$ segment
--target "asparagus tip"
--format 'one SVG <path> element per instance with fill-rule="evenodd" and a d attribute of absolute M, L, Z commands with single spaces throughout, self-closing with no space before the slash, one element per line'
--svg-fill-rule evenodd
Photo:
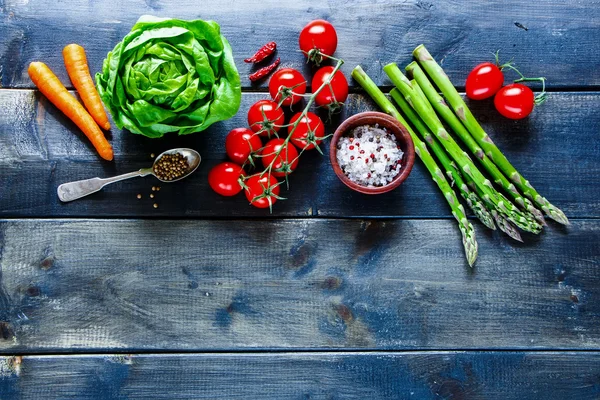
<path fill-rule="evenodd" d="M 564 225 L 570 225 L 570 222 L 566 216 L 561 210 L 556 207 L 552 205 L 549 205 L 549 211 L 548 216 L 557 222 L 558 222 Z"/>
<path fill-rule="evenodd" d="M 472 269 L 478 256 L 478 244 L 475 237 L 475 232 L 471 224 L 467 223 L 466 229 L 461 228 L 463 239 L 463 244 L 465 251 L 467 262 Z"/>

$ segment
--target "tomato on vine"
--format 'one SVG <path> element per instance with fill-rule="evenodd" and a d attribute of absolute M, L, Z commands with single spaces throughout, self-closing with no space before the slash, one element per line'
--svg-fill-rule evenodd
<path fill-rule="evenodd" d="M 235 128 L 228 133 L 226 137 L 225 144 L 226 152 L 230 160 L 241 165 L 242 165 L 248 161 L 253 164 L 252 156 L 262 148 L 262 142 L 259 136 L 251 130 L 247 128 Z"/>
<path fill-rule="evenodd" d="M 313 149 L 321 143 L 325 135 L 325 130 L 323 122 L 319 116 L 311 112 L 307 112 L 305 116 L 300 121 L 292 133 L 291 140 L 294 145 L 300 149 L 309 150 Z M 292 117 L 290 121 L 290 126 L 288 127 L 288 131 L 292 131 L 294 123 L 302 116 L 302 112 L 299 112 Z"/>
<path fill-rule="evenodd" d="M 320 19 L 309 22 L 302 30 L 299 37 L 299 46 L 301 50 L 309 60 L 314 61 L 318 64 L 320 64 L 324 55 L 329 56 L 333 55 L 337 47 L 337 34 L 335 29 L 332 24 L 327 21 Z"/>
<path fill-rule="evenodd" d="M 257 174 L 252 176 L 245 180 L 245 189 L 244 191 L 247 199 L 252 205 L 258 208 L 269 208 L 280 198 L 279 195 L 280 190 L 279 183 L 275 177 L 266 173 L 263 175 Z"/>
<path fill-rule="evenodd" d="M 292 68 L 284 68 L 275 72 L 270 79 L 269 84 L 269 92 L 274 101 L 282 105 L 287 106 L 295 104 L 301 100 L 306 91 L 306 81 L 300 72 Z"/>
<path fill-rule="evenodd" d="M 531 89 L 524 85 L 517 83 L 504 86 L 496 95 L 494 99 L 494 103 L 495 107 L 500 114 L 510 119 L 521 119 L 530 115 L 536 103 L 536 99 Z"/>
<path fill-rule="evenodd" d="M 240 184 L 240 179 L 243 179 L 246 175 L 243 169 L 240 165 L 230 162 L 223 162 L 213 167 L 209 173 L 208 178 L 210 187 L 217 193 L 224 196 L 233 196 L 237 194 L 242 190 L 242 186 Z"/>
<path fill-rule="evenodd" d="M 265 168 L 268 168 L 273 162 L 271 174 L 276 177 L 284 177 L 292 173 L 297 168 L 299 161 L 299 154 L 296 148 L 290 143 L 280 138 L 269 140 L 265 146 L 261 154 L 262 163 Z"/>
<path fill-rule="evenodd" d="M 466 94 L 468 98 L 475 100 L 481 100 L 491 97 L 499 91 L 504 82 L 504 76 L 500 68 L 496 65 L 490 62 L 486 62 L 478 65 L 470 72 L 466 80 Z"/>
<path fill-rule="evenodd" d="M 270 137 L 276 134 L 284 123 L 284 113 L 280 106 L 271 100 L 264 99 L 258 101 L 251 106 L 248 112 L 248 123 L 252 131 L 257 132 L 262 136 Z"/>
<path fill-rule="evenodd" d="M 337 70 L 331 79 L 330 84 L 325 86 L 315 97 L 315 103 L 320 106 L 327 106 L 330 110 L 334 111 L 339 107 L 341 103 L 345 102 L 348 96 L 348 83 L 343 73 Z M 312 86 L 313 91 L 317 90 L 322 84 L 327 82 L 335 69 L 333 66 L 326 66 L 321 68 L 313 75 Z"/>

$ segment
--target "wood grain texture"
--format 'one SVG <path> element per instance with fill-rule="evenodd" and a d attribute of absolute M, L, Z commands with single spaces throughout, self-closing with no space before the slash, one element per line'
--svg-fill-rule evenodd
<path fill-rule="evenodd" d="M 466 266 L 456 225 L 452 220 L 350 220 L 298 219 L 270 221 L 10 220 L 0 222 L 0 256 L 3 315 L 0 320 L 0 350 L 6 354 L 66 351 L 206 350 L 339 348 L 376 349 L 598 349 L 600 342 L 600 220 L 577 220 L 566 230 L 551 229 L 523 246 L 479 229 L 480 256 L 474 273 Z"/>
<path fill-rule="evenodd" d="M 518 400 L 530 398 L 556 400 L 572 399 L 583 400 L 597 399 L 600 394 L 600 353 L 508 352 L 498 353 L 490 352 L 318 353 L 244 354 L 106 355 L 2 357 L 0 364 L 0 397 L 5 398 L 34 399 L 188 399 L 278 399 L 380 400 L 389 399 L 455 399 Z"/>
<path fill-rule="evenodd" d="M 504 61 L 514 57 L 525 75 L 546 76 L 550 87 L 598 87 L 600 83 L 599 25 L 600 9 L 594 1 L 566 1 L 544 0 L 524 3 L 518 0 L 498 0 L 482 2 L 477 0 L 451 1 L 410 0 L 389 2 L 369 0 L 333 0 L 325 2 L 302 0 L 283 2 L 279 0 L 212 0 L 199 2 L 191 0 L 156 0 L 116 2 L 107 0 L 90 2 L 83 0 L 60 2 L 49 0 L 27 1 L 6 0 L 0 3 L 2 30 L 0 37 L 1 86 L 6 87 L 33 87 L 25 72 L 30 61 L 44 61 L 56 72 L 63 82 L 69 82 L 61 55 L 62 47 L 75 41 L 86 48 L 91 70 L 99 71 L 105 56 L 143 14 L 190 19 L 199 18 L 216 20 L 231 43 L 244 86 L 249 87 L 248 74 L 253 70 L 241 60 L 253 54 L 263 43 L 276 40 L 282 65 L 299 68 L 308 73 L 309 69 L 298 49 L 298 33 L 311 19 L 324 18 L 332 22 L 337 29 L 339 40 L 337 55 L 347 60 L 343 70 L 348 74 L 355 65 L 361 64 L 378 84 L 388 84 L 380 65 L 394 61 L 405 64 L 411 59 L 411 52 L 418 44 L 425 43 L 435 57 L 441 61 L 455 84 L 462 86 L 468 70 L 480 62 L 493 60 L 491 53 L 499 49 Z M 515 26 L 516 21 L 528 30 Z"/>
<path fill-rule="evenodd" d="M 6 217 L 92 216 L 99 217 L 269 217 L 268 211 L 250 207 L 244 195 L 226 199 L 214 193 L 208 186 L 207 175 L 211 167 L 225 159 L 224 137 L 231 128 L 247 126 L 246 113 L 251 104 L 266 95 L 260 94 L 244 94 L 240 112 L 231 120 L 216 124 L 203 133 L 181 137 L 171 136 L 155 141 L 113 128 L 111 141 L 115 152 L 115 163 L 101 161 L 87 140 L 72 123 L 36 92 L 28 90 L 0 90 L 0 175 L 3 185 L 0 189 L 0 215 Z M 547 103 L 537 109 L 528 121 L 510 121 L 500 116 L 489 102 L 473 102 L 473 111 L 507 156 L 538 190 L 570 217 L 599 217 L 600 210 L 600 164 L 596 161 L 600 150 L 600 115 L 592 105 L 600 102 L 600 93 L 553 93 Z M 276 204 L 273 216 L 324 216 L 333 217 L 362 216 L 367 217 L 390 216 L 450 217 L 450 212 L 441 194 L 418 159 L 409 179 L 398 189 L 385 195 L 367 196 L 356 193 L 345 187 L 333 173 L 328 158 L 313 152 L 303 154 L 299 169 L 290 177 L 290 190 L 282 190 L 287 200 Z M 151 177 L 126 181 L 106 187 L 102 192 L 68 204 L 61 204 L 56 195 L 56 187 L 61 183 L 98 176 L 105 177 L 136 170 L 151 164 L 150 154 L 181 146 L 200 150 L 204 160 L 196 174 L 182 182 L 164 185 L 157 197 L 159 209 L 152 208 L 153 200 L 149 199 L 150 187 L 159 183 Z M 328 126 L 327 132 L 333 132 L 336 122 L 358 112 L 377 109 L 373 103 L 360 94 L 351 95 L 343 113 Z M 137 193 L 143 194 L 144 200 L 136 200 Z"/>

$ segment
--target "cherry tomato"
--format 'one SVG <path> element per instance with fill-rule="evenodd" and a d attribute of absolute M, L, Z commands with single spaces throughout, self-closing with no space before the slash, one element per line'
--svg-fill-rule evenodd
<path fill-rule="evenodd" d="M 321 53 L 329 56 L 333 55 L 337 47 L 337 34 L 335 29 L 332 24 L 327 21 L 319 19 L 309 22 L 302 30 L 299 37 L 299 47 L 307 57 L 309 52 L 314 49 L 318 49 Z"/>
<path fill-rule="evenodd" d="M 314 149 L 316 145 L 320 144 L 324 136 L 325 132 L 324 124 L 323 123 L 319 116 L 311 112 L 307 112 L 306 116 L 304 116 L 297 126 L 295 130 L 293 131 L 291 141 L 298 148 L 306 150 Z M 293 125 L 300 117 L 303 113 L 299 112 L 293 116 L 290 121 L 290 125 Z M 292 126 L 288 127 L 288 131 L 292 131 Z"/>
<path fill-rule="evenodd" d="M 504 82 L 504 77 L 502 71 L 494 64 L 486 62 L 476 66 L 469 74 L 466 80 L 466 93 L 469 98 L 475 100 L 481 100 L 491 97 L 499 91 Z"/>
<path fill-rule="evenodd" d="M 298 152 L 296 148 L 289 143 L 284 145 L 285 139 L 276 138 L 269 141 L 265 146 L 261 154 L 261 158 L 264 166 L 266 168 L 270 165 L 273 160 L 275 160 L 272 167 L 272 175 L 276 177 L 284 177 L 294 171 L 298 165 Z"/>
<path fill-rule="evenodd" d="M 284 112 L 279 105 L 271 100 L 260 100 L 251 106 L 248 112 L 248 123 L 253 132 L 260 132 L 260 135 L 269 137 L 279 131 L 280 127 L 284 122 Z"/>
<path fill-rule="evenodd" d="M 502 88 L 496 95 L 494 99 L 494 103 L 495 107 L 501 115 L 511 119 L 521 119 L 527 117 L 533 110 L 535 102 L 535 97 L 531 89 L 524 85 L 520 84 L 511 84 Z"/>
<path fill-rule="evenodd" d="M 303 95 L 306 91 L 306 81 L 300 72 L 292 68 L 283 68 L 274 73 L 269 82 L 269 91 L 272 98 L 278 103 L 281 100 L 282 94 L 278 92 L 282 89 L 284 100 L 280 103 L 283 105 L 288 106 L 296 103 L 303 98 L 299 95 Z"/>
<path fill-rule="evenodd" d="M 245 195 L 252 205 L 258 208 L 268 208 L 276 202 L 280 191 L 277 179 L 274 176 L 266 174 L 261 177 L 260 174 L 252 176 L 245 181 L 246 188 L 245 189 Z"/>
<path fill-rule="evenodd" d="M 245 128 L 237 128 L 230 131 L 226 137 L 225 144 L 226 152 L 229 158 L 234 162 L 243 165 L 253 153 L 257 152 L 262 146 L 262 142 L 259 136 L 249 129 Z"/>
<path fill-rule="evenodd" d="M 223 162 L 212 168 L 208 176 L 209 186 L 217 193 L 224 196 L 233 196 L 239 193 L 242 189 L 238 181 L 239 178 L 246 175 L 243 169 L 240 165 L 230 162 Z"/>
<path fill-rule="evenodd" d="M 331 86 L 333 89 L 333 94 L 328 86 L 324 87 L 315 98 L 315 103 L 320 106 L 329 106 L 333 104 L 346 102 L 348 94 L 348 83 L 343 73 L 338 70 L 331 80 Z M 317 90 L 327 80 L 334 70 L 334 66 L 326 66 L 321 68 L 314 74 L 312 82 L 312 88 L 313 92 Z"/>

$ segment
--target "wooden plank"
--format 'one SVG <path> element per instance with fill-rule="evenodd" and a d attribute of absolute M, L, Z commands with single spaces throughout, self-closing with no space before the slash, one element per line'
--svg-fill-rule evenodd
<path fill-rule="evenodd" d="M 505 400 L 531 398 L 592 400 L 600 395 L 600 352 L 575 353 L 539 352 L 493 352 L 319 353 L 248 354 L 83 355 L 79 356 L 26 356 L 0 358 L 0 394 L 1 398 L 43 399 L 228 399 L 373 399 L 500 399 Z"/>
<path fill-rule="evenodd" d="M 244 197 L 224 198 L 214 193 L 208 186 L 207 175 L 211 167 L 225 159 L 224 138 L 230 129 L 247 125 L 246 112 L 252 103 L 266 96 L 257 93 L 244 95 L 240 112 L 231 120 L 216 124 L 203 133 L 181 137 L 169 136 L 161 140 L 154 140 L 113 129 L 112 138 L 116 162 L 102 162 L 82 134 L 39 94 L 28 90 L 0 90 L 0 173 L 3 183 L 0 193 L 0 215 L 5 217 L 64 216 L 158 217 L 163 216 L 192 217 L 266 217 L 269 211 L 251 208 Z M 600 116 L 591 105 L 599 101 L 600 93 L 553 93 L 547 103 L 537 109 L 530 119 L 517 122 L 508 120 L 498 115 L 490 102 L 474 102 L 473 110 L 505 153 L 538 190 L 571 217 L 594 217 L 600 215 L 600 165 L 597 161 L 600 140 Z M 339 181 L 331 169 L 328 156 L 313 154 L 304 154 L 299 169 L 290 177 L 290 190 L 283 191 L 288 200 L 275 205 L 273 216 L 442 216 L 450 216 L 449 209 L 418 159 L 412 174 L 400 189 L 381 196 L 367 196 L 352 192 Z M 204 161 L 195 175 L 184 181 L 164 186 L 157 198 L 159 209 L 152 208 L 153 201 L 149 199 L 150 188 L 158 182 L 151 177 L 123 182 L 107 187 L 103 192 L 69 204 L 61 204 L 56 195 L 56 188 L 60 183 L 97 176 L 110 176 L 135 170 L 151 164 L 150 155 L 179 145 L 200 150 Z M 363 95 L 351 95 L 343 113 L 328 126 L 327 132 L 333 132 L 338 121 L 358 112 L 376 109 L 375 105 Z M 136 199 L 138 193 L 145 195 L 142 201 Z"/>
<path fill-rule="evenodd" d="M 600 10 L 594 2 L 541 0 L 527 3 L 517 0 L 442 2 L 411 0 L 400 2 L 385 2 L 372 0 L 315 2 L 304 0 L 285 2 L 278 0 L 255 1 L 251 0 L 205 0 L 200 7 L 194 0 L 130 1 L 117 4 L 109 0 L 91 2 L 83 0 L 64 2 L 42 0 L 33 2 L 9 0 L 1 3 L 2 31 L 0 38 L 0 64 L 3 87 L 32 87 L 25 68 L 31 61 L 42 60 L 55 70 L 63 82 L 70 82 L 63 68 L 61 50 L 66 43 L 77 42 L 86 48 L 92 72 L 99 71 L 105 56 L 130 29 L 140 15 L 147 14 L 169 17 L 214 19 L 220 23 L 224 34 L 231 43 L 244 86 L 250 87 L 247 76 L 253 70 L 241 60 L 252 54 L 264 43 L 275 39 L 278 43 L 278 53 L 284 65 L 301 69 L 308 75 L 310 71 L 298 49 L 298 34 L 302 27 L 313 18 L 324 18 L 331 21 L 337 29 L 339 40 L 337 55 L 347 61 L 342 71 L 348 73 L 359 63 L 382 85 L 387 82 L 380 65 L 394 61 L 405 64 L 410 60 L 412 50 L 420 43 L 425 43 L 437 59 L 442 60 L 448 73 L 456 84 L 463 85 L 466 74 L 476 64 L 493 59 L 491 53 L 499 49 L 504 61 L 514 57 L 523 73 L 530 76 L 546 76 L 550 87 L 598 87 L 600 83 L 600 56 L 598 51 Z M 518 28 L 516 21 L 528 29 Z"/>
<path fill-rule="evenodd" d="M 543 236 L 526 238 L 527 244 L 518 244 L 499 235 L 478 230 L 480 254 L 475 272 L 466 267 L 457 226 L 452 220 L 393 220 L 383 221 L 296 219 L 268 221 L 98 220 L 6 220 L 0 223 L 1 279 L 0 351 L 7 353 L 70 351 L 202 350 L 287 348 L 450 349 L 598 349 L 600 345 L 600 249 L 600 220 L 577 220 L 565 230 L 550 229 Z"/>

